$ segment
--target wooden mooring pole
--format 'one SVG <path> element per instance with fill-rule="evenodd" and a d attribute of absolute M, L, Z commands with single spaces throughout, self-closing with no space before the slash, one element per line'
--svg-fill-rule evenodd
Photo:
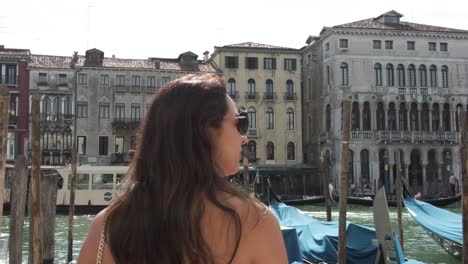
<path fill-rule="evenodd" d="M 32 158 L 31 181 L 32 205 L 32 214 L 30 215 L 32 230 L 32 240 L 33 244 L 32 255 L 32 264 L 42 264 L 42 239 L 41 206 L 40 183 L 41 174 L 40 167 L 41 156 L 40 147 L 40 97 L 35 94 L 32 98 L 31 115 L 32 113 Z"/>
<path fill-rule="evenodd" d="M 343 100 L 342 105 L 343 128 L 342 139 L 342 150 L 341 171 L 339 199 L 339 233 L 338 256 L 338 264 L 346 264 L 346 222 L 347 206 L 348 190 L 349 158 L 349 151 L 350 129 L 350 102 L 347 100 Z"/>
<path fill-rule="evenodd" d="M 43 233 L 43 257 L 42 264 L 53 264 L 54 262 L 55 254 L 54 250 L 55 246 L 55 226 L 56 212 L 57 190 L 58 174 L 52 171 L 48 173 L 46 172 L 41 174 L 41 191 L 42 213 L 43 223 L 42 227 Z"/>
<path fill-rule="evenodd" d="M 467 113 L 457 106 L 458 117 L 459 115 L 460 133 L 460 145 L 461 167 L 461 171 L 462 191 L 462 219 L 463 241 L 464 241 L 462 251 L 462 263 L 468 263 L 468 200 L 468 160 L 467 137 L 466 133 L 467 129 Z"/>
<path fill-rule="evenodd" d="M 396 158 L 396 167 L 397 165 L 396 174 L 397 172 L 396 179 L 396 184 L 397 206 L 397 216 L 398 230 L 401 246 L 403 250 L 404 240 L 403 233 L 402 212 L 402 190 L 401 159 L 401 153 L 399 149 L 395 152 Z"/>
<path fill-rule="evenodd" d="M 68 238 L 68 252 L 67 259 L 70 263 L 73 259 L 73 224 L 74 220 L 75 198 L 75 191 L 77 183 L 77 144 L 75 143 L 72 151 L 71 168 L 71 179 L 70 198 L 69 215 Z M 76 135 L 74 141 L 76 142 Z M 69 175 L 65 175 L 66 178 Z"/>
<path fill-rule="evenodd" d="M 10 210 L 10 229 L 9 252 L 9 263 L 12 264 L 22 263 L 22 249 L 23 227 L 24 223 L 27 189 L 27 182 L 29 171 L 27 161 L 25 156 L 18 156 L 16 159 L 14 173 L 12 181 L 12 196 Z"/>
<path fill-rule="evenodd" d="M 2 85 L 0 88 L 0 223 L 2 222 L 3 214 L 4 192 L 4 184 L 6 168 L 5 163 L 6 163 L 8 130 L 9 116 L 10 97 L 9 90 L 6 86 Z M 0 235 L 1 233 L 1 224 L 0 226 Z"/>
<path fill-rule="evenodd" d="M 331 205 L 330 200 L 329 183 L 328 178 L 329 180 L 329 171 L 328 167 L 329 157 L 325 156 L 322 161 L 322 175 L 323 189 L 323 193 L 325 200 L 325 201 L 327 220 L 329 223 L 331 220 Z"/>

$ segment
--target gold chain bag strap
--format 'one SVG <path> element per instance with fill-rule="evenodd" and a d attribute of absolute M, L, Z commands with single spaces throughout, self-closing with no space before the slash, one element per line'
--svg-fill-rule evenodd
<path fill-rule="evenodd" d="M 98 249 L 96 264 L 102 264 L 104 250 L 105 240 L 105 230 L 104 227 L 100 235 L 100 239 Z"/>

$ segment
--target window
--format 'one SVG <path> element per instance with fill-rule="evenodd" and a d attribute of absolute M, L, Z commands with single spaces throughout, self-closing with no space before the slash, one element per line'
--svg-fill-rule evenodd
<path fill-rule="evenodd" d="M 420 86 L 423 87 L 427 87 L 427 69 L 425 65 L 420 65 L 419 68 L 419 72 Z"/>
<path fill-rule="evenodd" d="M 381 49 L 381 40 L 373 40 L 373 49 Z"/>
<path fill-rule="evenodd" d="M 124 87 L 125 85 L 125 75 L 117 75 L 116 78 L 116 86 L 119 87 Z"/>
<path fill-rule="evenodd" d="M 109 111 L 110 107 L 109 103 L 104 102 L 100 102 L 102 103 L 99 103 L 99 118 L 104 119 L 109 119 Z"/>
<path fill-rule="evenodd" d="M 330 50 L 330 46 L 328 42 L 325 44 L 325 50 L 328 51 Z"/>
<path fill-rule="evenodd" d="M 147 88 L 153 88 L 153 90 L 156 86 L 156 80 L 155 76 L 148 76 L 147 79 Z"/>
<path fill-rule="evenodd" d="M 393 49 L 393 41 L 391 40 L 386 40 L 385 43 L 385 49 L 389 50 Z"/>
<path fill-rule="evenodd" d="M 77 137 L 78 147 L 78 154 L 81 155 L 86 155 L 86 136 L 79 136 Z"/>
<path fill-rule="evenodd" d="M 39 80 L 38 84 L 41 85 L 47 85 L 47 73 L 39 73 Z"/>
<path fill-rule="evenodd" d="M 77 105 L 77 117 L 80 118 L 87 118 L 88 116 L 88 103 L 86 102 L 78 102 Z"/>
<path fill-rule="evenodd" d="M 63 135 L 64 142 L 63 145 L 63 149 L 66 150 L 70 150 L 72 146 L 72 130 L 68 127 L 66 128 L 65 129 Z"/>
<path fill-rule="evenodd" d="M 330 84 L 331 76 L 330 67 L 331 66 L 327 65 L 327 84 Z"/>
<path fill-rule="evenodd" d="M 294 130 L 294 110 L 292 108 L 288 108 L 286 114 L 286 129 L 289 130 Z"/>
<path fill-rule="evenodd" d="M 236 56 L 226 56 L 225 59 L 225 66 L 226 68 L 237 69 L 238 67 L 238 57 Z"/>
<path fill-rule="evenodd" d="M 362 116 L 362 130 L 366 131 L 370 131 L 371 129 L 371 117 L 370 106 L 369 102 L 364 102 Z"/>
<path fill-rule="evenodd" d="M 266 151 L 267 160 L 274 160 L 274 144 L 272 142 L 268 142 L 267 144 L 267 148 L 266 150 L 268 151 Z"/>
<path fill-rule="evenodd" d="M 286 93 L 287 99 L 291 100 L 294 99 L 294 84 L 292 80 L 287 80 L 286 83 Z"/>
<path fill-rule="evenodd" d="M 348 48 L 348 39 L 340 39 L 339 42 L 339 47 L 342 48 Z"/>
<path fill-rule="evenodd" d="M 87 74 L 83 73 L 79 73 L 78 76 L 78 84 L 81 85 L 87 85 Z"/>
<path fill-rule="evenodd" d="M 248 110 L 249 127 L 249 129 L 255 130 L 256 128 L 256 109 L 252 107 L 249 107 Z"/>
<path fill-rule="evenodd" d="M 387 85 L 390 86 L 394 86 L 394 68 L 392 64 L 387 64 L 386 68 L 387 76 Z"/>
<path fill-rule="evenodd" d="M 448 50 L 448 44 L 446 43 L 440 43 L 440 51 L 447 52 Z"/>
<path fill-rule="evenodd" d="M 382 67 L 380 63 L 376 63 L 374 66 L 374 84 L 377 86 L 382 86 Z"/>
<path fill-rule="evenodd" d="M 411 63 L 408 67 L 409 84 L 410 87 L 416 87 L 416 75 L 415 66 L 412 64 Z"/>
<path fill-rule="evenodd" d="M 276 58 L 264 58 L 264 69 L 267 70 L 276 70 Z"/>
<path fill-rule="evenodd" d="M 234 78 L 230 78 L 228 81 L 228 93 L 231 98 L 236 99 L 236 82 Z"/>
<path fill-rule="evenodd" d="M 124 137 L 120 136 L 116 136 L 118 137 L 115 137 L 115 146 L 114 153 L 118 153 L 123 154 L 124 152 Z"/>
<path fill-rule="evenodd" d="M 340 64 L 341 74 L 341 85 L 347 86 L 348 84 L 349 86 L 348 77 L 348 64 L 344 62 Z"/>
<path fill-rule="evenodd" d="M 101 74 L 103 75 L 100 75 L 100 85 L 103 86 L 109 86 L 109 75 L 105 74 Z"/>
<path fill-rule="evenodd" d="M 89 188 L 89 174 L 76 174 L 77 180 L 76 190 L 77 189 L 88 190 Z M 69 174 L 68 177 L 68 189 L 72 188 L 71 187 L 71 174 Z"/>
<path fill-rule="evenodd" d="M 138 87 L 139 89 L 140 85 L 140 76 L 136 75 L 132 75 L 132 87 Z"/>
<path fill-rule="evenodd" d="M 266 82 L 266 98 L 269 99 L 273 99 L 274 95 L 273 93 L 274 89 L 273 91 L 273 81 L 270 79 L 269 78 Z"/>
<path fill-rule="evenodd" d="M 430 68 L 430 86 L 433 87 L 437 87 L 437 67 L 435 65 L 431 65 Z"/>
<path fill-rule="evenodd" d="M 266 129 L 270 130 L 274 129 L 274 112 L 272 108 L 270 107 L 268 107 L 266 111 Z"/>
<path fill-rule="evenodd" d="M 444 88 L 448 88 L 448 67 L 445 65 L 444 64 L 441 68 L 442 78 L 442 87 Z"/>
<path fill-rule="evenodd" d="M 256 92 L 255 84 L 255 80 L 253 79 L 249 79 L 248 82 L 248 99 L 255 99 L 255 90 Z"/>
<path fill-rule="evenodd" d="M 6 65 L 6 84 L 17 84 L 17 69 L 16 65 Z"/>
<path fill-rule="evenodd" d="M 399 87 L 405 87 L 405 70 L 403 65 L 401 64 L 400 63 L 397 67 L 398 83 Z"/>
<path fill-rule="evenodd" d="M 162 86 L 164 86 L 170 82 L 171 80 L 171 78 L 167 76 L 163 77 L 162 78 Z"/>
<path fill-rule="evenodd" d="M 131 136 L 130 139 L 130 150 L 135 150 L 136 148 L 137 141 L 137 137 L 135 136 Z"/>
<path fill-rule="evenodd" d="M 436 51 L 436 42 L 429 42 L 428 45 L 429 51 Z"/>
<path fill-rule="evenodd" d="M 138 104 L 132 103 L 131 106 L 131 120 L 134 121 L 139 121 L 140 119 L 140 104 Z"/>
<path fill-rule="evenodd" d="M 415 41 L 407 41 L 407 50 L 415 50 Z"/>
<path fill-rule="evenodd" d="M 326 131 L 329 132 L 331 131 L 331 109 L 330 105 L 327 105 L 326 108 L 326 114 L 325 112 L 326 118 L 325 116 L 326 124 Z"/>
<path fill-rule="evenodd" d="M 125 118 L 125 104 L 123 103 L 116 103 L 115 106 L 115 110 L 114 119 L 119 120 L 124 120 Z"/>
<path fill-rule="evenodd" d="M 355 131 L 360 129 L 360 115 L 359 106 L 358 102 L 354 102 L 352 103 L 351 116 L 351 130 Z"/>
<path fill-rule="evenodd" d="M 284 69 L 290 71 L 295 71 L 296 69 L 296 59 L 284 59 Z"/>
<path fill-rule="evenodd" d="M 64 106 L 64 114 L 67 119 L 72 117 L 72 105 L 73 107 L 72 101 L 72 97 L 71 95 L 67 95 L 66 97 L 65 95 Z"/>
<path fill-rule="evenodd" d="M 258 58 L 256 57 L 246 57 L 246 69 L 258 69 Z"/>
<path fill-rule="evenodd" d="M 113 174 L 92 174 L 92 182 L 91 189 L 101 189 L 112 190 L 113 188 Z"/>
<path fill-rule="evenodd" d="M 63 86 L 67 85 L 67 74 L 59 74 L 58 83 L 59 86 Z"/>
<path fill-rule="evenodd" d="M 108 136 L 99 136 L 99 153 L 97 153 L 101 156 L 107 156 L 108 154 Z"/>
<path fill-rule="evenodd" d="M 256 151 L 256 142 L 254 141 L 249 141 L 247 146 L 248 148 L 249 158 L 251 161 L 255 161 L 257 160 Z"/>
<path fill-rule="evenodd" d="M 287 147 L 287 160 L 295 160 L 295 146 L 293 142 L 288 142 Z"/>

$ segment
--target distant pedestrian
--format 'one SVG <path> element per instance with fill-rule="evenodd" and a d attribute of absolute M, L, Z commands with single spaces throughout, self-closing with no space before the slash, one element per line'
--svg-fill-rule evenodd
<path fill-rule="evenodd" d="M 458 181 L 457 177 L 452 173 L 449 179 L 450 187 L 452 196 L 455 196 L 456 194 L 457 187 Z"/>

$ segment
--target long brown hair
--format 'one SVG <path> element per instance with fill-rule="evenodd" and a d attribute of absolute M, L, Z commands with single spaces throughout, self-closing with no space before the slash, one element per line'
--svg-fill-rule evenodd
<path fill-rule="evenodd" d="M 161 89 L 152 102 L 139 129 L 139 135 L 136 152 L 128 172 L 126 182 L 128 189 L 109 206 L 105 228 L 107 242 L 116 263 L 169 263 L 174 264 L 188 262 L 196 255 L 200 263 L 215 263 L 214 257 L 202 234 L 202 219 L 205 207 L 203 198 L 207 200 L 230 215 L 235 226 L 236 239 L 230 262 L 234 259 L 240 242 L 242 227 L 239 214 L 230 206 L 219 198 L 219 192 L 227 193 L 241 198 L 247 198 L 244 193 L 217 174 L 213 159 L 213 145 L 209 128 L 219 128 L 228 109 L 225 84 L 219 76 L 210 74 L 189 75 L 173 81 Z"/>

